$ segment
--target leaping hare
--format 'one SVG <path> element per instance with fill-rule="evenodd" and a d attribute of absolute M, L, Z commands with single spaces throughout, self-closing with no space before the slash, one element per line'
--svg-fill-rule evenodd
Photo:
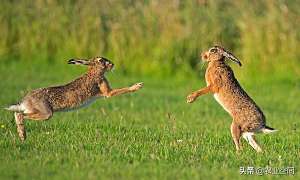
<path fill-rule="evenodd" d="M 254 138 L 254 134 L 259 132 L 266 133 L 270 133 L 276 131 L 276 130 L 270 127 L 266 126 L 266 122 L 264 114 L 261 110 L 256 104 L 247 94 L 240 85 L 236 79 L 232 70 L 225 62 L 225 58 L 229 59 L 241 66 L 241 62 L 231 53 L 227 51 L 223 48 L 219 46 L 214 46 L 206 52 L 202 53 L 202 59 L 208 62 L 208 67 L 206 71 L 205 76 L 207 87 L 201 89 L 190 94 L 187 98 L 187 102 L 190 103 L 194 102 L 199 96 L 209 93 L 212 93 L 217 102 L 232 116 L 233 120 L 231 127 L 231 134 L 237 150 L 238 152 L 241 149 L 240 144 L 240 138 L 241 136 L 258 152 L 263 151 Z"/>
<path fill-rule="evenodd" d="M 144 83 L 138 83 L 132 86 L 118 89 L 111 89 L 107 80 L 104 75 L 114 67 L 113 63 L 107 59 L 102 57 L 96 57 L 89 60 L 83 59 L 72 59 L 68 61 L 68 64 L 83 65 L 88 65 L 88 71 L 80 77 L 65 85 L 53 87 L 42 88 L 31 91 L 16 105 L 12 105 L 5 109 L 16 112 L 14 113 L 19 137 L 23 142 L 26 138 L 26 134 L 24 124 L 24 119 L 41 120 L 46 120 L 52 117 L 53 113 L 57 111 L 66 111 L 80 108 L 89 104 L 96 99 L 102 97 L 110 97 L 122 94 L 136 91 L 142 87 Z"/>

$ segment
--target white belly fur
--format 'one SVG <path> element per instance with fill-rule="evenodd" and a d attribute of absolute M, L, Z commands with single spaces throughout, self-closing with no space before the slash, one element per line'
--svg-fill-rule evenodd
<path fill-rule="evenodd" d="M 216 94 L 215 92 L 214 97 L 216 100 L 223 108 L 225 110 L 230 114 L 231 114 L 227 107 L 226 107 L 222 101 L 217 93 Z"/>

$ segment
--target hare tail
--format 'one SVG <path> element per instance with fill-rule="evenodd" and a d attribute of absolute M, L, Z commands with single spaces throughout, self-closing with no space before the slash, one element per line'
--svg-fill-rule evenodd
<path fill-rule="evenodd" d="M 22 105 L 18 104 L 16 105 L 12 105 L 6 108 L 3 108 L 9 111 L 20 112 L 20 111 L 24 111 L 24 109 Z"/>
<path fill-rule="evenodd" d="M 265 126 L 261 131 L 266 134 L 277 132 L 278 130 L 275 129 L 267 126 Z"/>

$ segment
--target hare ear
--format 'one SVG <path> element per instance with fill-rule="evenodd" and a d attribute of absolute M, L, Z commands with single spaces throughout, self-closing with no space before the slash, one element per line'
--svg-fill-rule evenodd
<path fill-rule="evenodd" d="M 90 61 L 85 59 L 70 59 L 68 62 L 68 64 L 83 65 L 90 65 Z"/>
<path fill-rule="evenodd" d="M 223 56 L 224 56 L 238 64 L 239 66 L 243 66 L 242 65 L 239 59 L 237 58 L 231 53 L 225 50 L 223 52 Z"/>

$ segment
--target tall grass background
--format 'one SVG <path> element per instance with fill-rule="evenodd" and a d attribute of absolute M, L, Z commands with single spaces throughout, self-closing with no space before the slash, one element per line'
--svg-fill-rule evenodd
<path fill-rule="evenodd" d="M 220 0 L 216 1 L 210 0 L 166 0 L 162 1 L 156 0 L 93 0 L 89 1 L 79 0 L 36 0 L 26 1 L 0 1 L 0 61 L 7 63 L 14 61 L 25 61 L 29 63 L 35 61 L 53 63 L 63 63 L 70 58 L 79 57 L 105 56 L 111 59 L 124 74 L 135 74 L 148 75 L 160 77 L 165 76 L 172 76 L 176 74 L 185 75 L 204 70 L 199 62 L 199 56 L 200 52 L 215 44 L 223 45 L 241 59 L 246 68 L 247 75 L 256 76 L 264 74 L 276 74 L 300 77 L 300 5 L 299 1 L 281 0 L 269 0 L 263 1 L 259 0 L 231 1 Z"/>

